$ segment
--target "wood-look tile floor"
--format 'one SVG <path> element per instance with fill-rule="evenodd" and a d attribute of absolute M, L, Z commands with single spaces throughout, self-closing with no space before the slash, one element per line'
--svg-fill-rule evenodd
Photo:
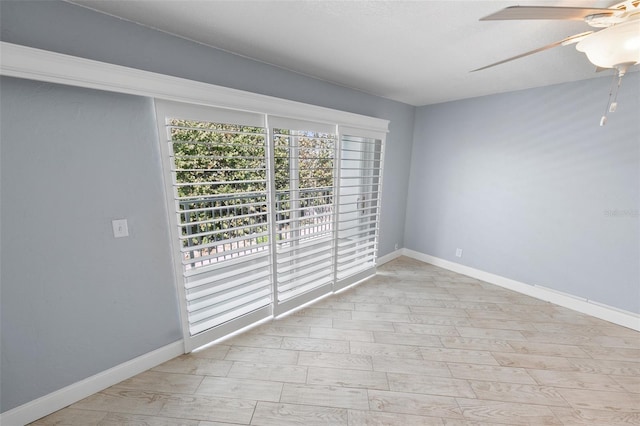
<path fill-rule="evenodd" d="M 179 357 L 89 397 L 34 423 L 38 425 L 251 425 L 276 426 L 299 425 L 445 425 L 526 424 L 539 425 L 586 424 L 597 425 L 640 424 L 640 333 L 407 258 L 399 258 L 380 267 L 377 276 L 350 290 L 327 299 L 283 319 L 273 321 L 208 349 Z"/>

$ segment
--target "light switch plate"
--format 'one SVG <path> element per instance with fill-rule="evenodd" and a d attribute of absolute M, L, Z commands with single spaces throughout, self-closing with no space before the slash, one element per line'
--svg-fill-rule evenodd
<path fill-rule="evenodd" d="M 118 219 L 112 221 L 113 233 L 115 238 L 127 237 L 129 235 L 128 230 L 128 226 L 127 219 Z"/>

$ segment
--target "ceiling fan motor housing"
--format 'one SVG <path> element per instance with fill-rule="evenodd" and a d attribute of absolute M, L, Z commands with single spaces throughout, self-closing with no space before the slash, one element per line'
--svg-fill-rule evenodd
<path fill-rule="evenodd" d="M 587 15 L 584 20 L 589 26 L 597 28 L 606 28 L 624 21 L 624 18 L 618 15 L 607 13 L 600 13 L 596 14 Z"/>

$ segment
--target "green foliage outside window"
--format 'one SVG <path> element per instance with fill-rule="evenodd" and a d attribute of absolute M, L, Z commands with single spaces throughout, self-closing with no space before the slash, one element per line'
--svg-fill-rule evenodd
<path fill-rule="evenodd" d="M 169 121 L 174 158 L 177 194 L 180 199 L 180 219 L 185 247 L 199 246 L 202 251 L 199 256 L 207 256 L 220 245 L 229 240 L 243 241 L 243 247 L 260 245 L 268 242 L 268 236 L 258 234 L 267 233 L 267 168 L 266 135 L 263 129 L 254 127 L 174 119 Z M 334 140 L 326 135 L 277 129 L 274 133 L 274 148 L 276 203 L 278 219 L 287 223 L 291 218 L 291 191 L 296 189 L 298 197 L 298 208 L 325 211 L 331 208 L 334 182 Z M 297 150 L 298 170 L 292 170 L 292 156 Z"/>

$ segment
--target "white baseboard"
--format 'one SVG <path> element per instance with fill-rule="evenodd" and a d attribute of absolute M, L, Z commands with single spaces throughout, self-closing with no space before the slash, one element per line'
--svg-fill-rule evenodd
<path fill-rule="evenodd" d="M 640 332 L 640 315 L 603 304 L 590 300 L 537 285 L 531 285 L 446 260 L 405 248 L 401 250 L 401 254 L 424 262 L 486 282 L 542 300 L 619 325 L 635 330 Z"/>
<path fill-rule="evenodd" d="M 399 249 L 383 256 L 377 258 L 376 261 L 377 266 L 380 266 L 393 260 L 403 255 L 403 250 L 405 249 Z"/>
<path fill-rule="evenodd" d="M 147 370 L 184 353 L 184 343 L 180 340 L 143 355 L 92 376 L 20 406 L 7 411 L 0 414 L 0 424 L 4 426 L 22 426 L 50 414 L 106 388 Z"/>

